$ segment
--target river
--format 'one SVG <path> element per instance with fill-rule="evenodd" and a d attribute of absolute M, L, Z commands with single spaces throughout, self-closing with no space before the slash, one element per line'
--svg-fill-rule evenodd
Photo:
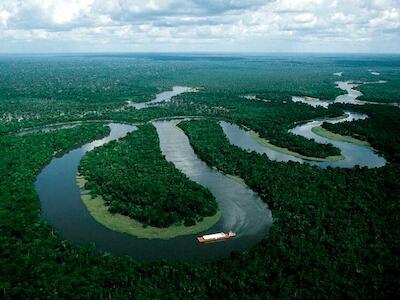
<path fill-rule="evenodd" d="M 323 119 L 313 120 L 289 130 L 291 133 L 302 136 L 309 139 L 313 139 L 318 143 L 329 143 L 340 149 L 343 159 L 339 160 L 333 160 L 319 161 L 315 160 L 288 154 L 283 151 L 278 151 L 273 147 L 269 147 L 260 143 L 247 131 L 240 126 L 223 121 L 220 124 L 229 142 L 247 151 L 254 151 L 260 154 L 266 154 L 271 160 L 285 162 L 291 161 L 310 164 L 323 168 L 331 167 L 350 168 L 356 166 L 373 168 L 384 166 L 386 162 L 384 158 L 378 154 L 370 147 L 342 141 L 338 141 L 315 134 L 311 129 L 321 126 L 323 122 L 333 123 L 348 122 L 369 118 L 367 115 L 348 111 L 345 111 L 346 116 L 338 119 Z M 340 95 L 332 102 L 320 100 L 319 98 L 293 96 L 291 101 L 304 103 L 314 107 L 319 106 L 326 108 L 332 103 L 346 103 L 360 105 L 366 104 L 371 102 L 361 101 L 356 99 L 362 95 L 360 91 L 353 89 L 358 85 L 349 81 L 336 81 L 337 87 L 347 92 L 346 94 Z M 376 83 L 383 83 L 383 80 Z"/>
<path fill-rule="evenodd" d="M 119 255 L 128 255 L 140 260 L 151 261 L 164 259 L 170 261 L 201 262 L 210 261 L 229 256 L 234 251 L 242 251 L 248 249 L 265 237 L 272 223 L 271 212 L 258 195 L 238 180 L 235 180 L 212 168 L 198 158 L 191 146 L 187 137 L 176 125 L 180 120 L 152 121 L 156 128 L 160 141 L 160 147 L 167 160 L 192 180 L 209 189 L 216 199 L 221 213 L 221 218 L 213 227 L 201 234 L 181 236 L 167 240 L 138 238 L 134 236 L 110 230 L 96 221 L 90 214 L 80 198 L 81 192 L 76 183 L 76 178 L 80 161 L 86 153 L 113 140 L 119 139 L 136 130 L 136 126 L 126 124 L 114 123 L 109 124 L 111 131 L 107 137 L 88 143 L 52 160 L 37 177 L 35 187 L 40 199 L 42 219 L 48 223 L 59 233 L 62 238 L 77 244 L 92 244 L 96 249 Z M 220 123 L 226 135 L 231 143 L 247 150 L 267 154 L 271 160 L 304 162 L 324 168 L 328 166 L 339 167 L 352 167 L 357 164 L 362 166 L 377 167 L 384 165 L 385 161 L 370 148 L 349 143 L 334 141 L 315 135 L 311 129 L 321 125 L 323 120 L 314 120 L 291 129 L 292 133 L 315 139 L 319 143 L 331 143 L 340 149 L 345 159 L 338 161 L 310 161 L 273 150 L 260 144 L 246 131 L 236 125 L 221 121 Z M 230 230 L 237 232 L 237 237 L 224 242 L 205 244 L 197 243 L 196 236 L 204 234 Z M 172 91 L 162 92 L 151 103 L 129 103 L 137 109 L 140 109 L 166 101 L 170 101 L 172 97 L 185 92 L 194 92 L 196 89 L 185 87 L 174 87 Z M 333 123 L 365 118 L 365 115 L 347 112 L 347 117 L 339 120 L 325 120 Z M 350 94 L 352 86 L 343 86 L 343 88 L 349 88 L 349 97 L 358 98 L 355 93 Z M 47 131 L 54 128 L 34 129 Z"/>
<path fill-rule="evenodd" d="M 128 107 L 133 107 L 136 109 L 141 109 L 161 104 L 163 102 L 170 102 L 172 98 L 173 97 L 183 93 L 192 92 L 196 92 L 197 90 L 198 89 L 189 87 L 181 86 L 174 86 L 171 91 L 166 91 L 159 93 L 156 95 L 155 99 L 152 100 L 147 102 L 136 102 L 128 101 Z"/>
<path fill-rule="evenodd" d="M 261 144 L 251 136 L 250 132 L 236 125 L 221 120 L 220 124 L 226 136 L 230 143 L 247 151 L 254 151 L 260 154 L 266 154 L 270 160 L 284 162 L 293 161 L 318 166 L 322 168 L 332 167 L 349 168 L 356 166 L 373 168 L 376 167 L 382 167 L 386 162 L 384 158 L 376 153 L 372 148 L 347 142 L 332 140 L 318 135 L 312 132 L 312 128 L 321 126 L 323 122 L 336 123 L 366 118 L 366 115 L 350 112 L 346 112 L 347 116 L 343 118 L 334 120 L 314 120 L 298 126 L 290 130 L 293 134 L 301 135 L 309 139 L 313 139 L 318 143 L 329 143 L 340 149 L 343 159 L 331 161 L 318 161 L 301 158 L 275 150 L 267 146 Z"/>
<path fill-rule="evenodd" d="M 199 262 L 210 261 L 228 256 L 233 251 L 242 251 L 252 246 L 265 236 L 272 223 L 271 213 L 266 204 L 249 188 L 217 171 L 209 167 L 196 156 L 185 134 L 175 126 L 177 121 L 159 121 L 154 123 L 160 138 L 160 147 L 167 160 L 173 162 L 175 166 L 190 178 L 209 189 L 216 199 L 222 214 L 220 220 L 211 228 L 204 233 L 234 230 L 239 235 L 235 238 L 224 242 L 209 244 L 201 244 L 197 242 L 196 237 L 202 234 L 176 237 L 168 240 L 144 239 L 113 231 L 96 222 L 80 199 L 80 191 L 76 183 L 76 177 L 80 160 L 87 152 L 108 142 L 125 136 L 138 128 L 130 125 L 114 123 L 109 124 L 111 132 L 106 138 L 96 140 L 71 151 L 58 158 L 54 158 L 42 171 L 37 178 L 35 186 L 41 202 L 41 211 L 42 219 L 48 223 L 60 234 L 62 238 L 78 244 L 88 244 L 93 243 L 97 249 L 119 255 L 128 255 L 138 259 L 149 261 L 165 259 L 171 261 L 184 261 Z"/>

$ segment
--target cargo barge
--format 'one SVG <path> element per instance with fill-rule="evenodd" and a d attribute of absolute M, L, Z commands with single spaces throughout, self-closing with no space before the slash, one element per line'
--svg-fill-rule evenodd
<path fill-rule="evenodd" d="M 202 243 L 206 243 L 220 241 L 226 240 L 236 236 L 236 233 L 231 231 L 230 231 L 227 233 L 222 232 L 218 233 L 210 234 L 197 237 L 198 242 Z"/>

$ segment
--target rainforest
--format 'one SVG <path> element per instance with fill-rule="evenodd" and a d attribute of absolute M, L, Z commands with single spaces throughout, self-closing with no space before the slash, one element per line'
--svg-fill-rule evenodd
<path fill-rule="evenodd" d="M 83 175 L 89 179 L 85 187 L 95 195 L 98 194 L 103 195 L 112 212 L 119 212 L 144 223 L 144 225 L 152 225 L 156 227 L 166 227 L 172 224 L 181 222 L 187 225 L 193 225 L 203 217 L 214 215 L 217 209 L 217 205 L 211 194 L 204 188 L 186 179 L 184 175 L 175 169 L 172 163 L 166 161 L 160 152 L 158 138 L 155 128 L 151 125 L 142 125 L 136 134 L 131 134 L 123 140 L 111 143 L 101 148 L 90 152 L 83 160 L 80 165 Z M 186 195 L 190 195 L 189 199 Z"/>
<path fill-rule="evenodd" d="M 0 298 L 9 299 L 289 299 L 389 299 L 400 295 L 400 59 L 400 55 L 240 54 L 99 54 L 0 55 Z M 230 231 L 237 235 L 225 241 L 201 244 L 196 238 L 208 234 Z"/>

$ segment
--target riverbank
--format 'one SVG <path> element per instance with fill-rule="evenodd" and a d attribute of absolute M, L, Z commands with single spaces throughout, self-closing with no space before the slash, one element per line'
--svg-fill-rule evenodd
<path fill-rule="evenodd" d="M 103 198 L 99 196 L 92 198 L 88 191 L 84 189 L 84 186 L 87 181 L 83 176 L 77 175 L 76 180 L 78 186 L 81 190 L 81 199 L 87 208 L 92 217 L 99 223 L 111 230 L 132 235 L 140 238 L 151 239 L 169 239 L 180 236 L 194 234 L 202 232 L 210 228 L 218 222 L 221 216 L 221 212 L 219 209 L 214 216 L 208 217 L 204 217 L 203 221 L 199 222 L 192 226 L 174 225 L 164 228 L 148 226 L 121 214 L 113 214 L 109 212 L 104 202 Z"/>
<path fill-rule="evenodd" d="M 357 139 L 350 136 L 345 136 L 338 134 L 336 134 L 332 132 L 327 130 L 320 126 L 318 126 L 311 129 L 313 133 L 325 138 L 333 140 L 342 142 L 346 142 L 361 146 L 364 146 L 370 148 L 370 144 L 368 142 Z"/>
<path fill-rule="evenodd" d="M 343 155 L 331 156 L 324 158 L 310 157 L 302 155 L 296 152 L 294 152 L 286 148 L 282 148 L 272 144 L 267 140 L 263 138 L 260 137 L 258 133 L 252 130 L 249 130 L 250 136 L 260 144 L 272 150 L 279 152 L 299 158 L 306 160 L 323 162 L 328 161 L 336 161 L 344 159 Z"/>

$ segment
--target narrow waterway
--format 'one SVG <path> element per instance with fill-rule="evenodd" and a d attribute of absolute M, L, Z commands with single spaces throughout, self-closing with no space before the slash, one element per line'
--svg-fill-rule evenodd
<path fill-rule="evenodd" d="M 368 117 L 368 115 L 351 112 L 345 112 L 347 117 L 341 119 L 329 120 L 330 119 L 322 120 L 314 120 L 298 126 L 290 130 L 291 133 L 299 135 L 309 139 L 313 139 L 318 143 L 324 144 L 329 143 L 338 148 L 341 152 L 341 155 L 345 158 L 335 161 L 325 161 L 321 162 L 315 161 L 305 161 L 309 164 L 318 166 L 322 168 L 330 167 L 351 168 L 357 165 L 361 167 L 375 168 L 384 166 L 386 162 L 384 158 L 376 153 L 375 150 L 369 147 L 341 141 L 334 140 L 320 136 L 311 131 L 313 128 L 321 126 L 323 122 L 331 123 L 333 124 L 343 122 L 349 122 L 364 119 Z"/>
<path fill-rule="evenodd" d="M 189 87 L 181 86 L 174 86 L 171 91 L 165 91 L 157 94 L 154 100 L 149 101 L 147 102 L 143 102 L 137 103 L 130 101 L 128 101 L 128 107 L 133 107 L 136 109 L 141 109 L 157 105 L 163 102 L 170 102 L 173 97 L 183 93 L 190 92 L 195 92 L 198 90 L 197 89 Z"/>
<path fill-rule="evenodd" d="M 281 152 L 261 144 L 252 137 L 250 133 L 237 125 L 224 122 L 219 122 L 230 143 L 248 151 L 254 151 L 260 154 L 266 154 L 270 160 L 287 162 L 292 161 L 314 165 L 324 168 L 330 167 L 351 168 L 357 165 L 361 167 L 375 168 L 384 166 L 386 162 L 384 158 L 377 154 L 375 150 L 369 147 L 348 142 L 338 141 L 317 135 L 312 130 L 326 122 L 333 124 L 343 122 L 349 122 L 368 118 L 368 115 L 347 111 L 345 111 L 346 117 L 335 119 L 323 119 L 313 120 L 289 130 L 291 133 L 302 136 L 308 139 L 314 139 L 315 142 L 323 144 L 329 143 L 338 148 L 341 152 L 343 159 L 334 161 L 329 160 L 325 161 L 319 161 L 299 157 Z M 293 96 L 292 102 L 301 102 L 314 107 L 320 106 L 326 108 L 332 103 L 345 103 L 349 104 L 362 105 L 371 103 L 376 104 L 384 104 L 357 100 L 363 94 L 354 88 L 360 85 L 349 81 L 340 81 L 336 82 L 338 88 L 346 91 L 346 94 L 338 96 L 333 102 L 321 100 L 317 98 Z M 385 80 L 371 83 L 385 83 Z M 335 73 L 335 75 L 341 76 L 341 73 Z M 387 104 L 391 106 L 396 104 Z"/>
<path fill-rule="evenodd" d="M 318 143 L 329 143 L 340 149 L 343 159 L 335 161 L 316 161 L 303 159 L 292 155 L 283 153 L 272 149 L 267 146 L 261 144 L 253 138 L 249 132 L 237 125 L 222 121 L 219 123 L 230 143 L 243 149 L 250 152 L 254 151 L 260 154 L 266 154 L 270 160 L 285 162 L 291 161 L 310 164 L 324 168 L 330 167 L 351 168 L 358 164 L 361 167 L 367 167 L 371 168 L 385 166 L 385 159 L 376 153 L 372 148 L 347 142 L 335 141 L 318 135 L 312 132 L 313 127 L 321 126 L 323 122 L 335 123 L 367 118 L 367 115 L 345 112 L 348 116 L 339 120 L 314 120 L 298 126 L 290 130 L 293 134 L 301 135 L 309 139 L 313 139 Z"/>
<path fill-rule="evenodd" d="M 21 130 L 16 133 L 17 136 L 24 136 L 24 135 L 36 132 L 49 132 L 62 129 L 67 129 L 75 127 L 79 125 L 80 124 L 76 124 L 70 123 L 72 124 L 56 124 L 47 126 L 43 128 L 32 128 Z"/>
<path fill-rule="evenodd" d="M 220 121 L 219 123 L 222 129 L 228 140 L 231 144 L 249 152 L 254 151 L 260 154 L 266 154 L 270 160 L 282 162 L 294 161 L 303 163 L 302 159 L 282 152 L 276 151 L 270 148 L 259 143 L 256 139 L 251 136 L 250 132 L 244 129 L 238 125 L 234 124 L 224 121 Z"/>
<path fill-rule="evenodd" d="M 356 99 L 364 94 L 359 91 L 355 89 L 354 88 L 360 85 L 349 81 L 338 81 L 337 83 L 336 81 L 337 88 L 346 91 L 346 94 L 340 95 L 335 98 L 334 103 L 345 103 L 361 105 L 365 104 L 367 102 L 358 100 Z"/>
<path fill-rule="evenodd" d="M 305 96 L 292 96 L 292 102 L 300 102 L 315 107 L 319 106 L 321 107 L 328 108 L 329 105 L 333 103 L 338 103 L 358 105 L 372 104 L 373 105 L 386 105 L 399 107 L 399 103 L 393 103 L 379 102 L 367 101 L 356 99 L 364 94 L 360 92 L 361 91 L 354 89 L 362 84 L 382 84 L 387 82 L 383 80 L 368 82 L 363 82 L 343 81 L 339 81 L 335 82 L 336 87 L 346 92 L 346 94 L 340 95 L 336 97 L 334 101 L 323 100 L 316 98 Z"/>

